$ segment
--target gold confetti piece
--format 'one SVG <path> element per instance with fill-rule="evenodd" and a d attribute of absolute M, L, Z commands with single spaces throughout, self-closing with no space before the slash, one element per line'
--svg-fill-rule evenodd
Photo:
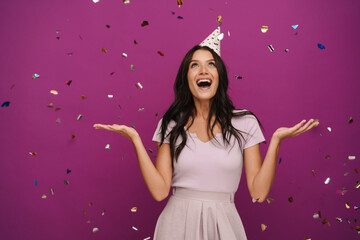
<path fill-rule="evenodd" d="M 35 152 L 29 152 L 29 154 L 34 156 L 38 153 Z"/>
<path fill-rule="evenodd" d="M 83 210 L 83 214 L 86 215 L 87 213 L 87 211 L 85 210 Z"/>
<path fill-rule="evenodd" d="M 86 98 L 83 94 L 81 97 L 82 100 L 85 100 Z"/>
<path fill-rule="evenodd" d="M 56 109 L 55 107 L 55 112 L 60 111 L 62 109 L 58 107 Z"/>
<path fill-rule="evenodd" d="M 144 108 L 139 108 L 138 111 L 144 111 Z"/>
<path fill-rule="evenodd" d="M 261 28 L 261 32 L 264 33 L 266 33 L 268 30 L 268 26 L 262 26 Z"/>
<path fill-rule="evenodd" d="M 274 51 L 274 49 L 272 45 L 268 45 L 269 50 L 272 52 Z"/>
<path fill-rule="evenodd" d="M 217 18 L 217 21 L 220 25 L 222 22 L 222 16 L 220 14 Z"/>
<path fill-rule="evenodd" d="M 50 90 L 50 93 L 56 95 L 58 95 L 58 91 L 54 90 Z"/>
<path fill-rule="evenodd" d="M 106 150 L 110 150 L 110 144 L 107 144 L 105 147 Z"/>
<path fill-rule="evenodd" d="M 64 180 L 64 185 L 68 185 L 69 183 L 69 181 L 68 180 Z"/>
<path fill-rule="evenodd" d="M 327 129 L 330 133 L 332 131 L 331 128 L 332 127 L 327 127 Z"/>
<path fill-rule="evenodd" d="M 105 53 L 107 53 L 107 50 L 104 48 L 102 48 L 101 51 Z"/>
<path fill-rule="evenodd" d="M 89 220 L 86 222 L 89 224 L 92 222 Z"/>
<path fill-rule="evenodd" d="M 332 157 L 330 155 L 326 155 L 325 158 L 326 159 L 330 159 Z"/>
<path fill-rule="evenodd" d="M 51 196 L 52 195 L 54 195 L 54 189 L 50 189 Z"/>
<path fill-rule="evenodd" d="M 113 98 L 113 95 L 108 95 L 108 98 Z"/>
<path fill-rule="evenodd" d="M 327 184 L 330 182 L 330 177 L 328 177 L 325 181 L 324 183 Z"/>
<path fill-rule="evenodd" d="M 345 171 L 344 176 L 346 176 L 350 173 L 348 172 L 346 172 Z"/>
<path fill-rule="evenodd" d="M 134 65 L 132 65 L 130 66 L 132 71 L 134 71 Z"/>
<path fill-rule="evenodd" d="M 123 0 L 123 2 L 126 6 L 127 5 L 130 3 L 130 0 Z"/>
<path fill-rule="evenodd" d="M 351 160 L 355 160 L 356 158 L 356 156 L 348 156 L 348 159 Z"/>
<path fill-rule="evenodd" d="M 73 133 L 71 137 L 73 139 L 75 139 L 76 137 Z"/>
<path fill-rule="evenodd" d="M 315 171 L 313 169 L 312 172 L 313 176 L 315 176 Z"/>
<path fill-rule="evenodd" d="M 348 209 L 350 209 L 350 205 L 347 201 L 345 204 L 345 207 Z"/>
<path fill-rule="evenodd" d="M 91 202 L 89 202 L 89 206 L 93 206 L 93 203 Z"/>
<path fill-rule="evenodd" d="M 228 35 L 230 38 L 230 31 L 228 31 Z"/>
<path fill-rule="evenodd" d="M 46 199 L 47 197 L 44 193 L 41 197 L 42 199 Z"/>
<path fill-rule="evenodd" d="M 360 182 L 358 180 L 355 185 L 355 188 L 359 188 L 360 186 Z"/>
<path fill-rule="evenodd" d="M 139 43 L 135 40 L 134 39 L 134 44 L 137 45 Z"/>
<path fill-rule="evenodd" d="M 131 212 L 137 212 L 137 207 L 132 207 L 131 210 Z"/>
<path fill-rule="evenodd" d="M 265 224 L 261 224 L 261 230 L 264 231 L 266 230 L 267 226 Z"/>
<path fill-rule="evenodd" d="M 351 116 L 348 121 L 349 124 L 353 123 L 353 120 Z"/>
<path fill-rule="evenodd" d="M 103 217 L 105 215 L 106 211 L 107 210 L 103 210 L 101 214 Z"/>
<path fill-rule="evenodd" d="M 326 224 L 327 226 L 331 226 L 330 222 L 325 219 L 322 221 L 322 224 Z"/>
<path fill-rule="evenodd" d="M 288 200 L 290 203 L 293 203 L 294 199 L 293 201 L 293 197 L 289 197 Z"/>
<path fill-rule="evenodd" d="M 354 171 L 357 175 L 358 173 L 358 169 L 356 168 L 354 168 Z"/>
<path fill-rule="evenodd" d="M 132 230 L 133 228 L 135 231 L 139 231 L 138 230 L 136 227 L 132 226 Z"/>
<path fill-rule="evenodd" d="M 94 227 L 92 231 L 94 232 L 92 233 L 95 233 L 99 231 L 100 230 L 96 227 Z"/>
<path fill-rule="evenodd" d="M 52 103 L 51 103 L 47 105 L 49 106 L 47 107 L 52 108 L 54 104 Z"/>
<path fill-rule="evenodd" d="M 128 57 L 128 56 L 126 53 L 122 53 L 123 58 L 124 57 Z"/>
<path fill-rule="evenodd" d="M 179 8 L 182 4 L 183 6 L 183 1 L 181 0 L 177 0 L 177 1 Z"/>
<path fill-rule="evenodd" d="M 269 204 L 275 200 L 272 198 L 268 198 L 266 199 Z"/>
<path fill-rule="evenodd" d="M 77 118 L 77 120 L 80 120 L 82 118 L 82 114 L 79 114 Z"/>

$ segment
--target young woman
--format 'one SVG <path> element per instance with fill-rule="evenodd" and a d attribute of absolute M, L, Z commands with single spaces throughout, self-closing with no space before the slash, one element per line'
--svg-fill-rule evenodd
<path fill-rule="evenodd" d="M 132 142 L 136 152 L 141 172 L 149 191 L 155 200 L 160 201 L 167 197 L 172 186 L 173 192 L 166 206 L 158 219 L 154 235 L 154 240 L 185 240 L 211 240 L 215 239 L 228 240 L 246 239 L 246 234 L 239 215 L 234 204 L 234 195 L 239 185 L 243 164 L 245 168 L 248 189 L 254 201 L 263 202 L 266 198 L 273 183 L 280 145 L 284 139 L 296 136 L 309 130 L 320 123 L 316 120 L 302 121 L 290 128 L 283 127 L 276 130 L 272 136 L 264 162 L 261 157 L 259 143 L 265 140 L 259 126 L 260 122 L 254 114 L 244 109 L 236 110 L 227 94 L 228 82 L 226 67 L 219 55 L 209 47 L 196 45 L 186 54 L 180 66 L 174 86 L 175 100 L 159 122 L 153 138 L 157 143 L 158 154 L 155 167 L 148 155 L 136 130 L 127 126 L 115 124 L 111 125 L 95 124 L 95 129 L 104 129 L 117 132 L 126 137 Z"/>

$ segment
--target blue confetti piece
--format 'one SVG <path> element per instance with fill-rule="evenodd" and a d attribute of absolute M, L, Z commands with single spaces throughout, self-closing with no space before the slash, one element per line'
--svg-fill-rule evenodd
<path fill-rule="evenodd" d="M 295 29 L 300 25 L 292 25 L 293 29 Z"/>
<path fill-rule="evenodd" d="M 40 76 L 38 74 L 34 73 L 32 77 L 32 79 L 38 78 Z"/>
<path fill-rule="evenodd" d="M 35 185 L 37 186 L 38 182 L 37 180 L 34 180 Z"/>
<path fill-rule="evenodd" d="M 10 103 L 9 101 L 5 101 L 7 102 L 2 103 L 1 107 L 8 107 Z"/>
<path fill-rule="evenodd" d="M 183 17 L 181 16 L 176 17 L 179 19 L 183 19 Z"/>
<path fill-rule="evenodd" d="M 279 165 L 282 161 L 282 158 L 279 159 Z"/>
<path fill-rule="evenodd" d="M 319 42 L 317 46 L 321 49 L 325 49 L 325 47 L 322 43 L 321 45 Z"/>

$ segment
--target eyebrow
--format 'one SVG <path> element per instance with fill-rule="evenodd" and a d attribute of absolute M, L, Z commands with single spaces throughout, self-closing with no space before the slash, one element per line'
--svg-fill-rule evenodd
<path fill-rule="evenodd" d="M 194 59 L 189 62 L 201 62 L 198 60 Z M 216 61 L 214 59 L 211 59 L 207 60 L 207 62 L 212 61 Z"/>

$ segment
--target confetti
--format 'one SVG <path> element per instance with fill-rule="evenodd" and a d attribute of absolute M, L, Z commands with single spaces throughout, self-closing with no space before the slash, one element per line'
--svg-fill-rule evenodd
<path fill-rule="evenodd" d="M 264 33 L 266 33 L 268 30 L 268 26 L 262 26 L 261 28 L 261 32 Z"/>
<path fill-rule="evenodd" d="M 320 210 L 318 213 L 314 213 L 313 216 L 314 220 L 315 219 L 321 218 Z"/>
<path fill-rule="evenodd" d="M 106 25 L 107 28 L 110 28 L 110 25 Z"/>
<path fill-rule="evenodd" d="M 261 224 L 261 230 L 264 231 L 266 230 L 267 226 L 265 224 Z"/>
<path fill-rule="evenodd" d="M 304 237 L 304 240 L 310 240 L 312 239 L 308 237 Z"/>
<path fill-rule="evenodd" d="M 85 210 L 83 210 L 83 214 L 86 215 L 87 213 L 87 211 Z"/>
<path fill-rule="evenodd" d="M 220 14 L 217 18 L 217 23 L 218 21 L 219 25 L 222 23 L 222 16 Z"/>
<path fill-rule="evenodd" d="M 358 169 L 356 168 L 354 168 L 354 171 L 357 175 L 358 173 Z"/>
<path fill-rule="evenodd" d="M 322 224 L 327 224 L 325 225 L 331 226 L 330 222 L 325 219 L 322 221 Z"/>
<path fill-rule="evenodd" d="M 179 19 L 183 19 L 183 17 L 181 16 L 176 17 Z"/>
<path fill-rule="evenodd" d="M 349 124 L 353 123 L 353 120 L 351 116 L 348 121 Z"/>
<path fill-rule="evenodd" d="M 355 185 L 355 188 L 359 188 L 360 186 L 360 182 L 358 180 Z"/>
<path fill-rule="evenodd" d="M 355 160 L 356 158 L 356 156 L 348 156 L 348 159 L 351 160 Z"/>
<path fill-rule="evenodd" d="M 159 116 L 158 111 L 155 115 L 155 117 L 158 117 Z"/>
<path fill-rule="evenodd" d="M 322 44 L 318 43 L 317 45 L 320 50 L 321 48 L 321 50 L 325 49 L 325 46 Z"/>
<path fill-rule="evenodd" d="M 165 54 L 160 51 L 156 52 L 161 56 L 165 56 L 163 55 Z"/>
<path fill-rule="evenodd" d="M 269 204 L 275 200 L 272 198 L 267 198 L 266 200 Z"/>
<path fill-rule="evenodd" d="M 289 49 L 286 49 L 283 51 L 288 52 L 289 52 Z"/>
<path fill-rule="evenodd" d="M 72 82 L 72 80 L 68 80 L 67 82 L 66 80 L 66 83 L 69 87 Z"/>
<path fill-rule="evenodd" d="M 113 95 L 108 95 L 107 94 L 108 98 L 113 98 Z"/>
<path fill-rule="evenodd" d="M 110 150 L 110 144 L 107 144 L 105 147 L 106 150 Z"/>
<path fill-rule="evenodd" d="M 89 223 L 88 224 L 92 222 L 89 220 L 85 223 Z"/>
<path fill-rule="evenodd" d="M 152 237 L 148 237 L 143 240 L 148 240 Z"/>
<path fill-rule="evenodd" d="M 327 184 L 330 182 L 330 177 L 328 177 L 325 181 L 324 183 Z"/>
<path fill-rule="evenodd" d="M 134 39 L 134 44 L 137 45 L 139 43 L 135 40 Z"/>
<path fill-rule="evenodd" d="M 139 108 L 138 111 L 144 111 L 144 108 Z"/>
<path fill-rule="evenodd" d="M 62 109 L 59 107 L 57 107 L 57 109 L 56 107 L 54 111 L 58 111 Z"/>
<path fill-rule="evenodd" d="M 354 210 L 357 211 L 359 208 L 359 206 L 354 206 Z"/>
<path fill-rule="evenodd" d="M 66 172 L 67 174 L 71 173 L 71 170 L 69 169 L 68 168 Z"/>
<path fill-rule="evenodd" d="M 29 152 L 29 154 L 34 156 L 38 154 L 35 152 Z"/>
<path fill-rule="evenodd" d="M 274 51 L 274 49 L 272 45 L 268 45 L 269 50 L 272 52 Z"/>
<path fill-rule="evenodd" d="M 336 220 L 340 222 L 344 221 L 341 219 L 343 218 L 336 217 Z"/>
<path fill-rule="evenodd" d="M 102 48 L 101 51 L 105 53 L 107 53 L 107 50 L 104 48 Z"/>
<path fill-rule="evenodd" d="M 93 0 L 94 3 L 97 3 L 101 0 Z"/>
<path fill-rule="evenodd" d="M 81 97 L 82 100 L 85 100 L 86 98 L 83 94 Z"/>
<path fill-rule="evenodd" d="M 289 197 L 288 200 L 290 203 L 293 203 L 294 199 L 293 201 L 293 197 Z"/>
<path fill-rule="evenodd" d="M 91 202 L 89 202 L 89 206 L 93 206 L 93 203 Z"/>
<path fill-rule="evenodd" d="M 6 101 L 2 103 L 1 107 L 8 107 L 10 103 L 9 101 Z"/>
<path fill-rule="evenodd" d="M 347 201 L 345 204 L 345 207 L 348 209 L 350 209 L 350 205 Z"/>
<path fill-rule="evenodd" d="M 139 231 L 138 230 L 136 227 L 132 226 L 132 230 L 133 228 L 135 231 Z"/>
<path fill-rule="evenodd" d="M 59 117 L 56 121 L 56 123 L 61 123 L 61 121 Z"/>
<path fill-rule="evenodd" d="M 330 133 L 332 131 L 331 128 L 332 127 L 327 127 L 327 129 Z"/>
<path fill-rule="evenodd" d="M 35 73 L 34 73 L 32 77 L 32 79 L 39 78 L 41 76 L 39 75 Z"/>
<path fill-rule="evenodd" d="M 279 163 L 279 165 L 282 161 L 282 158 L 280 156 Z"/>
<path fill-rule="evenodd" d="M 46 199 L 47 197 L 44 193 L 41 197 L 42 199 Z"/>
<path fill-rule="evenodd" d="M 150 149 L 148 149 L 150 153 L 153 153 L 153 150 L 149 148 Z"/>
<path fill-rule="evenodd" d="M 230 38 L 230 31 L 228 31 L 228 35 Z"/>
<path fill-rule="evenodd" d="M 131 212 L 137 212 L 137 207 L 132 207 L 131 210 Z"/>
<path fill-rule="evenodd" d="M 58 91 L 54 90 L 50 90 L 50 93 L 56 95 L 58 95 Z"/>
<path fill-rule="evenodd" d="M 68 185 L 69 183 L 69 181 L 68 180 L 64 180 L 64 185 Z"/>
<path fill-rule="evenodd" d="M 183 1 L 181 0 L 177 0 L 177 3 L 179 7 L 182 5 L 183 5 Z"/>
<path fill-rule="evenodd" d="M 147 21 L 143 21 L 141 25 L 141 27 L 143 27 L 149 25 L 149 22 Z"/>
<path fill-rule="evenodd" d="M 123 0 L 123 2 L 126 6 L 127 5 L 130 3 L 130 0 Z"/>
<path fill-rule="evenodd" d="M 75 137 L 76 137 L 73 133 L 71 137 L 73 138 L 71 139 L 75 139 Z"/>
<path fill-rule="evenodd" d="M 350 173 L 348 172 L 346 172 L 345 171 L 344 176 L 346 176 Z"/>
<path fill-rule="evenodd" d="M 125 53 L 122 53 L 122 56 L 126 58 L 129 56 Z"/>
<path fill-rule="evenodd" d="M 51 196 L 52 195 L 54 195 L 54 189 L 50 189 Z"/>
<path fill-rule="evenodd" d="M 332 157 L 330 155 L 326 155 L 325 158 L 326 159 L 330 159 Z"/>
<path fill-rule="evenodd" d="M 313 176 L 315 176 L 315 171 L 313 169 L 312 172 Z"/>
<path fill-rule="evenodd" d="M 300 25 L 292 25 L 293 29 L 295 29 Z"/>
<path fill-rule="evenodd" d="M 99 231 L 100 230 L 96 227 L 94 227 L 92 231 L 94 232 L 92 233 L 95 233 Z"/>
<path fill-rule="evenodd" d="M 49 106 L 47 107 L 52 108 L 54 104 L 52 103 L 51 103 L 47 105 Z"/>
<path fill-rule="evenodd" d="M 81 120 L 82 118 L 82 114 L 79 114 L 77 118 L 77 120 Z"/>
<path fill-rule="evenodd" d="M 115 72 L 111 72 L 110 74 L 111 76 L 115 74 Z"/>
<path fill-rule="evenodd" d="M 140 89 L 142 89 L 144 87 L 141 85 L 142 84 L 138 82 L 135 86 Z"/>
<path fill-rule="evenodd" d="M 336 194 L 338 194 L 342 196 L 345 195 L 346 191 L 340 190 L 336 190 Z"/>
<path fill-rule="evenodd" d="M 236 75 L 235 74 L 235 78 L 238 79 L 242 79 L 244 77 Z"/>
<path fill-rule="evenodd" d="M 134 128 L 135 128 L 137 127 L 133 124 L 130 125 Z"/>
<path fill-rule="evenodd" d="M 103 217 L 105 215 L 106 211 L 107 210 L 103 210 L 101 214 Z"/>
<path fill-rule="evenodd" d="M 132 65 L 130 66 L 132 71 L 134 71 L 134 65 Z"/>
<path fill-rule="evenodd" d="M 34 180 L 35 186 L 37 186 L 38 182 L 37 180 Z"/>

